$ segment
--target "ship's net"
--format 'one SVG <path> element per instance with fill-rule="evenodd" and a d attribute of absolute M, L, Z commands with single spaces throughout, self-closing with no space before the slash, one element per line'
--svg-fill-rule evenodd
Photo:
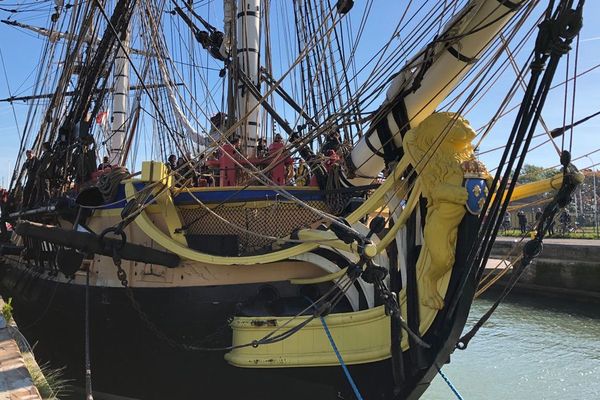
<path fill-rule="evenodd" d="M 321 217 L 294 202 L 282 201 L 254 207 L 245 204 L 220 206 L 210 212 L 202 207 L 183 207 L 179 210 L 185 226 L 189 244 L 193 247 L 199 240 L 207 244 L 211 237 L 229 241 L 225 248 L 206 245 L 200 248 L 208 253 L 230 253 L 237 250 L 236 255 L 249 255 L 265 253 L 273 250 L 284 244 L 269 237 L 283 238 L 288 237 L 297 229 L 313 227 L 324 221 Z M 309 205 L 317 209 L 325 211 L 327 206 L 323 201 L 307 201 Z"/>

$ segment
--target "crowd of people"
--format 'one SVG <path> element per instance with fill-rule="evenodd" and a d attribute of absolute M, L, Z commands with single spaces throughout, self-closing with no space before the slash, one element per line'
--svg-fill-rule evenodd
<path fill-rule="evenodd" d="M 215 186 L 215 181 L 212 169 L 203 163 L 200 163 L 199 167 L 194 168 L 194 164 L 188 161 L 183 157 L 178 157 L 174 154 L 172 154 L 168 157 L 166 165 L 169 171 L 174 173 L 176 180 L 176 186 L 187 186 L 208 187 Z"/>
<path fill-rule="evenodd" d="M 269 146 L 265 138 L 257 139 L 256 157 L 249 157 L 247 162 L 240 156 L 240 137 L 234 137 L 220 146 L 218 150 L 214 152 L 207 157 L 201 156 L 198 162 L 192 162 L 187 157 L 171 154 L 168 158 L 166 164 L 169 171 L 173 171 L 177 181 L 175 185 L 182 186 L 209 187 L 214 186 L 236 186 L 243 178 L 247 178 L 240 170 L 239 165 L 249 162 L 263 169 L 268 177 L 277 185 L 285 185 L 306 186 L 310 184 L 312 174 L 306 162 L 302 158 L 294 160 L 289 154 L 281 134 L 277 133 L 273 136 L 273 141 Z"/>
<path fill-rule="evenodd" d="M 172 155 L 168 157 L 166 164 L 170 171 L 175 171 L 178 186 L 195 186 L 199 187 L 222 186 L 235 186 L 248 179 L 248 175 L 243 173 L 238 164 L 250 163 L 261 169 L 277 185 L 307 186 L 313 184 L 313 174 L 309 165 L 303 158 L 292 158 L 281 134 L 276 133 L 270 145 L 265 138 L 257 139 L 256 156 L 246 159 L 240 156 L 240 137 L 234 137 L 209 156 L 200 158 L 200 162 L 191 162 L 190 157 Z M 114 169 L 108 156 L 104 156 L 101 163 L 97 164 L 94 146 L 90 145 L 88 151 L 83 153 L 85 168 L 77 166 L 84 164 L 78 162 L 62 171 L 55 171 L 61 163 L 66 153 L 58 148 L 52 148 L 51 143 L 47 142 L 41 145 L 41 156 L 37 156 L 32 148 L 25 152 L 26 159 L 21 170 L 21 175 L 24 179 L 22 189 L 22 208 L 30 208 L 44 203 L 51 198 L 54 187 L 62 185 L 58 180 L 65 173 L 75 176 L 73 182 L 76 187 Z M 326 136 L 320 153 L 327 159 L 329 164 L 339 161 L 343 145 L 338 131 L 333 131 Z M 215 128 L 215 134 L 219 132 L 226 118 L 221 112 L 210 120 Z"/>
<path fill-rule="evenodd" d="M 44 142 L 41 147 L 42 152 L 39 158 L 32 149 L 26 150 L 25 154 L 26 158 L 22 168 L 22 173 L 26 173 L 26 182 L 23 188 L 23 205 L 27 208 L 31 207 L 38 203 L 45 203 L 51 196 L 51 184 L 50 180 L 54 177 L 55 173 L 53 166 L 52 159 L 53 153 L 49 142 Z"/>
<path fill-rule="evenodd" d="M 540 207 L 531 212 L 530 217 L 534 216 L 530 221 L 525 210 L 521 209 L 517 212 L 517 221 L 518 228 L 521 234 L 525 234 L 536 229 L 544 213 Z M 556 234 L 555 230 L 557 221 L 558 219 L 560 230 L 563 234 L 571 230 L 572 219 L 568 209 L 564 209 L 559 213 L 558 217 L 553 218 L 547 225 L 547 235 L 552 236 Z M 511 215 L 511 213 L 507 211 L 504 216 L 502 224 L 502 228 L 505 232 L 513 229 L 513 225 Z"/>

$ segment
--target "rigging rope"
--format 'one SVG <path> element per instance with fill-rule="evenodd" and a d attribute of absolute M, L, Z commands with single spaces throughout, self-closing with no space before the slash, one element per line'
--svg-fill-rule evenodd
<path fill-rule="evenodd" d="M 360 393 L 340 353 L 337 347 L 329 329 L 324 317 L 320 315 L 320 320 L 334 352 L 342 368 L 347 380 L 351 387 L 357 399 L 358 400 L 364 400 Z"/>
<path fill-rule="evenodd" d="M 408 11 L 408 6 L 407 9 Z"/>
<path fill-rule="evenodd" d="M 118 46 L 123 52 L 140 83 L 154 107 L 159 116 L 164 123 L 173 140 L 174 140 L 177 147 L 180 147 L 176 138 L 176 133 L 169 129 L 170 125 L 166 123 L 165 117 L 158 106 L 156 102 L 151 95 L 151 93 L 144 81 L 142 76 L 132 61 L 130 56 L 118 33 L 117 28 L 112 23 L 103 6 L 98 0 L 94 0 L 104 19 L 105 19 Z M 135 4 L 135 0 L 131 1 Z M 183 152 L 183 149 L 179 150 Z"/>
<path fill-rule="evenodd" d="M 513 267 L 514 272 L 511 276 L 509 281 L 499 297 L 486 313 L 480 318 L 471 330 L 460 338 L 456 346 L 457 348 L 462 350 L 466 349 L 470 341 L 490 317 L 500 304 L 512 290 L 526 269 L 541 252 L 543 248 L 543 240 L 558 211 L 563 208 L 571 202 L 573 193 L 581 182 L 576 175 L 578 171 L 570 162 L 570 154 L 565 150 L 561 156 L 561 161 L 563 164 L 563 172 L 564 176 L 562 185 L 550 203 L 545 207 L 542 215 L 537 224 L 535 237 L 524 245 L 520 263 Z"/>
<path fill-rule="evenodd" d="M 580 36 L 578 33 L 576 43 L 574 68 L 573 79 L 572 103 L 571 114 L 570 136 L 569 143 L 569 152 L 572 153 L 573 137 L 574 131 L 573 127 L 575 126 L 573 121 L 574 121 L 575 109 L 577 86 L 577 71 L 579 59 L 579 52 Z"/>
<path fill-rule="evenodd" d="M 455 395 L 458 400 L 464 400 L 464 399 L 450 380 L 442 371 L 440 367 L 436 364 L 436 368 L 439 374 L 443 379 Z"/>
<path fill-rule="evenodd" d="M 320 297 L 305 308 L 288 319 L 282 324 L 280 324 L 272 331 L 260 339 L 251 342 L 221 347 L 204 347 L 186 344 L 177 342 L 163 331 L 150 319 L 148 314 L 142 310 L 140 303 L 135 299 L 132 288 L 129 284 L 125 270 L 122 268 L 121 263 L 120 249 L 114 246 L 113 251 L 113 261 L 117 269 L 117 276 L 125 290 L 127 296 L 133 308 L 137 313 L 143 323 L 157 338 L 162 340 L 170 346 L 176 349 L 187 351 L 212 352 L 228 351 L 241 348 L 250 347 L 257 347 L 262 345 L 275 343 L 286 339 L 292 336 L 316 318 L 327 314 L 334 309 L 346 294 L 349 288 L 353 286 L 359 276 L 355 271 L 359 271 L 360 267 L 355 267 L 348 274 L 348 278 L 344 285 L 334 284 Z M 305 320 L 281 333 L 277 334 L 280 330 L 284 330 L 291 323 L 301 316 L 306 316 L 310 309 L 315 310 Z M 118 234 L 114 228 L 109 228 L 105 232 Z M 123 243 L 126 239 L 124 233 L 120 233 Z"/>
<path fill-rule="evenodd" d="M 521 107 L 522 103 L 518 103 L 505 111 L 481 127 L 477 129 L 478 132 L 486 128 L 491 124 L 504 117 L 508 115 L 520 107 Z M 575 77 L 569 79 L 565 81 L 562 81 L 550 87 L 550 91 L 558 88 L 566 84 L 571 81 L 575 78 L 578 78 L 591 72 L 592 72 L 600 67 L 600 63 L 593 66 L 580 73 Z"/>
<path fill-rule="evenodd" d="M 360 233 L 341 223 L 333 216 L 323 212 L 301 201 L 286 190 L 277 186 L 273 186 L 274 190 L 278 191 L 283 197 L 296 202 L 301 206 L 310 210 L 320 216 L 327 219 L 333 224 L 344 230 L 348 231 L 360 238 Z M 248 168 L 243 164 L 240 161 L 249 161 L 242 154 L 238 152 L 239 160 L 236 159 L 226 154 L 238 167 L 244 169 L 253 177 L 264 184 L 274 183 L 264 173 L 252 164 L 248 163 L 253 169 Z M 253 109 L 248 111 L 250 113 L 262 103 L 275 89 L 289 73 L 293 67 L 302 59 L 302 53 L 290 68 L 270 89 L 266 94 L 262 96 L 258 103 Z M 241 119 L 226 131 L 231 133 L 243 123 L 243 119 Z M 305 53 L 318 44 L 317 40 L 313 40 L 307 46 L 303 53 Z M 219 142 L 213 139 L 217 144 L 221 141 L 229 143 L 225 136 L 228 133 L 225 133 Z M 335 26 L 335 24 L 325 31 L 323 35 L 328 35 Z M 135 215 L 139 214 L 148 204 L 144 204 Z M 102 14 L 107 18 L 106 14 L 101 7 Z M 119 45 L 122 46 L 121 41 L 117 38 Z M 133 68 L 136 73 L 137 69 Z M 282 153 L 285 149 L 285 148 L 282 149 Z M 339 18 L 336 23 L 340 21 Z"/>
<path fill-rule="evenodd" d="M 90 349 L 90 302 L 89 297 L 90 279 L 90 265 L 88 265 L 86 271 L 85 296 L 85 382 L 86 400 L 93 400 L 92 387 L 92 377 Z"/>
<path fill-rule="evenodd" d="M 525 96 L 508 140 L 513 145 L 507 147 L 500 162 L 500 166 L 491 185 L 490 192 L 507 194 L 488 198 L 481 212 L 482 224 L 477 238 L 474 242 L 467 259 L 468 271 L 459 286 L 458 295 L 449 306 L 449 316 L 453 313 L 466 286 L 469 278 L 473 276 L 479 281 L 492 248 L 493 240 L 498 232 L 516 184 L 538 120 L 561 56 L 568 52 L 569 46 L 581 27 L 583 1 L 581 1 L 575 10 L 565 6 L 564 1 L 552 14 L 552 4 L 548 6 L 548 14 L 552 16 L 542 22 L 536 43 L 535 57 L 531 65 L 531 75 Z M 570 163 L 570 154 L 565 151 L 561 154 L 564 178 L 561 189 L 551 204 L 545 208 L 544 216 L 557 212 L 557 204 L 566 205 L 570 199 L 570 194 L 576 184 L 573 174 L 577 171 Z M 540 222 L 536 239 L 525 247 L 522 265 L 526 265 L 539 254 L 546 227 Z M 495 309 L 508 292 L 505 293 L 469 334 L 462 337 L 457 346 L 465 349 L 469 340 Z M 517 280 L 520 274 L 515 274 Z"/>

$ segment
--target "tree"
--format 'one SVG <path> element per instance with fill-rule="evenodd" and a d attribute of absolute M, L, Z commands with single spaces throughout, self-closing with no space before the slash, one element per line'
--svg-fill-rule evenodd
<path fill-rule="evenodd" d="M 533 182 L 553 177 L 561 171 L 555 168 L 546 168 L 529 164 L 526 164 L 522 167 L 518 182 L 522 184 Z"/>

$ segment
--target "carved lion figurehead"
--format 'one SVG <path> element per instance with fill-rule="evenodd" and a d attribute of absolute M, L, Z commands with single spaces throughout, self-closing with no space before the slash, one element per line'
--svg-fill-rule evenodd
<path fill-rule="evenodd" d="M 429 149 L 429 151 L 436 150 L 436 153 L 447 154 L 454 154 L 461 159 L 469 159 L 474 151 L 471 142 L 476 134 L 469 122 L 459 115 L 455 113 L 446 112 L 432 113 L 416 127 L 412 129 L 414 136 L 414 144 L 423 150 Z"/>
<path fill-rule="evenodd" d="M 473 155 L 473 147 L 471 142 L 475 136 L 475 132 L 467 120 L 455 113 L 445 112 L 433 113 L 417 126 L 411 129 L 404 138 L 404 146 L 415 163 L 419 160 L 436 159 L 440 158 L 462 162 L 471 159 Z"/>

